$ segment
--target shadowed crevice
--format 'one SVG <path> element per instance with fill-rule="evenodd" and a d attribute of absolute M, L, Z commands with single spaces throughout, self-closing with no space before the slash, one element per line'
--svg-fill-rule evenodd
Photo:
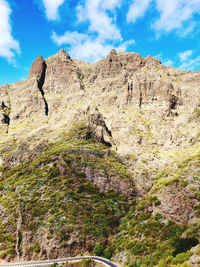
<path fill-rule="evenodd" d="M 2 121 L 3 123 L 8 125 L 9 127 L 10 123 L 10 118 L 7 114 L 3 114 L 3 118 Z"/>
<path fill-rule="evenodd" d="M 49 113 L 49 109 L 48 104 L 46 100 L 44 95 L 45 95 L 43 88 L 44 82 L 45 82 L 46 68 L 47 67 L 45 61 L 43 64 L 43 68 L 40 79 L 38 80 L 37 81 L 38 87 L 41 93 L 43 101 L 44 101 L 45 107 L 45 114 L 47 117 Z"/>
<path fill-rule="evenodd" d="M 6 125 L 7 125 L 7 131 L 6 131 L 8 134 L 10 123 L 10 114 L 11 108 L 4 103 L 4 101 L 2 101 L 1 104 L 0 108 L 2 111 L 2 117 L 1 122 Z"/>

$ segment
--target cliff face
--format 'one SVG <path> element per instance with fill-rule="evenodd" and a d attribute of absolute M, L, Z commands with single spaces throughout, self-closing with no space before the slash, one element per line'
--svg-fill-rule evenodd
<path fill-rule="evenodd" d="M 171 220 L 175 223 L 190 225 L 198 228 L 199 205 L 200 127 L 200 72 L 188 72 L 169 67 L 163 66 L 160 61 L 150 56 L 143 58 L 137 53 L 118 53 L 113 49 L 105 59 L 92 64 L 74 60 L 62 49 L 57 54 L 45 60 L 40 55 L 33 63 L 26 81 L 0 87 L 0 133 L 1 137 L 0 150 L 1 198 L 2 236 L 7 233 L 11 235 L 10 246 L 1 248 L 3 258 L 16 257 L 29 258 L 33 249 L 36 257 L 51 257 L 75 254 L 79 251 L 90 251 L 97 240 L 105 238 L 103 245 L 109 244 L 117 255 L 117 241 L 111 241 L 114 233 L 122 230 L 123 221 L 120 229 L 120 219 L 131 221 L 133 218 L 126 217 L 124 212 L 134 207 L 137 211 L 133 216 L 136 221 L 132 223 L 139 228 L 138 216 L 142 213 L 151 214 L 150 218 L 140 219 L 147 223 L 155 219 L 156 214 L 162 214 L 162 220 Z M 66 203 L 55 205 L 55 215 L 48 205 L 41 214 L 32 212 L 34 198 L 38 205 L 43 205 L 43 194 L 53 190 L 57 190 L 66 177 L 73 177 L 70 192 L 76 188 L 91 195 L 105 194 L 104 199 L 111 199 L 108 195 L 111 190 L 123 195 L 129 204 L 125 204 L 120 198 L 115 196 L 120 207 L 119 215 L 113 218 L 115 222 L 114 232 L 107 229 L 113 220 L 106 222 L 105 230 L 95 237 L 93 230 L 85 230 L 85 222 L 90 215 L 84 217 L 79 226 L 74 217 L 70 222 L 76 230 L 66 230 L 64 240 L 59 239 L 59 234 L 44 220 L 53 222 L 50 214 L 55 217 L 61 207 L 62 217 L 75 216 L 64 212 Z M 122 250 L 131 255 L 138 255 L 143 259 L 148 252 L 137 252 L 121 240 Z M 142 239 L 126 228 L 127 243 L 134 238 L 138 243 Z M 27 227 L 26 219 L 33 220 L 33 216 L 38 216 L 39 223 L 35 222 L 36 228 Z M 31 176 L 34 181 L 33 189 L 39 192 L 39 196 L 29 192 L 28 181 Z M 87 195 L 72 196 L 74 206 L 77 199 L 86 201 Z M 86 243 L 82 244 L 76 234 L 77 230 L 80 236 L 84 234 Z M 51 179 L 55 179 L 58 187 L 47 185 Z M 62 231 L 65 227 L 59 220 L 56 224 Z M 9 229 L 6 225 L 11 216 L 13 221 Z M 91 243 L 87 244 L 87 234 L 93 237 Z M 6 201 L 12 198 L 15 204 L 10 206 Z M 86 189 L 85 182 L 97 189 Z M 62 199 L 71 193 L 63 191 Z M 49 230 L 55 239 L 48 238 Z M 47 196 L 52 204 L 54 196 Z M 16 188 L 20 186 L 25 187 L 24 191 Z M 110 214 L 106 209 L 101 214 Z M 31 248 L 31 243 L 35 243 L 35 248 Z M 8 191 L 14 194 L 10 198 Z M 179 232 L 184 235 L 184 228 Z M 144 238 L 155 238 L 148 235 Z M 10 249 L 13 253 L 4 252 Z M 35 235 L 38 230 L 41 235 Z M 25 213 L 29 214 L 25 220 Z M 100 197 L 97 201 L 100 206 Z M 55 149 L 61 145 L 60 150 Z M 193 239 L 198 239 L 198 234 Z M 148 253 L 153 255 L 153 250 Z M 26 229 L 22 228 L 26 223 Z"/>

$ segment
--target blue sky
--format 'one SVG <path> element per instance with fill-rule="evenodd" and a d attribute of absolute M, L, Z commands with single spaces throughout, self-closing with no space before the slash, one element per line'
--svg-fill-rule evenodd
<path fill-rule="evenodd" d="M 45 58 L 54 54 L 63 47 L 69 53 L 71 57 L 90 62 L 96 61 L 106 56 L 112 48 L 121 51 L 138 52 L 144 57 L 150 54 L 160 59 L 163 64 L 187 70 L 200 70 L 200 0 L 0 0 L 0 85 L 26 79 L 31 65 L 34 59 L 40 54 Z"/>

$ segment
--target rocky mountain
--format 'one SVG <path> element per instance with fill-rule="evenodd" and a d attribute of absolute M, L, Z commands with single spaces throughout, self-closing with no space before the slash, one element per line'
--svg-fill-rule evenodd
<path fill-rule="evenodd" d="M 40 56 L 33 62 L 27 80 L 0 87 L 0 201 L 0 257 L 2 261 L 56 258 L 90 253 L 111 258 L 123 266 L 199 266 L 200 258 L 199 233 L 200 227 L 200 143 L 200 72 L 184 71 L 162 65 L 160 61 L 150 56 L 143 58 L 138 53 L 117 52 L 113 49 L 106 58 L 92 64 L 73 59 L 63 50 L 45 60 Z"/>

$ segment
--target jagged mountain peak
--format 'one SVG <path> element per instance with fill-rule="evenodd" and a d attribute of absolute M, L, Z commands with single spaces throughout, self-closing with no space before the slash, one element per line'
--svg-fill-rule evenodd
<path fill-rule="evenodd" d="M 158 64 L 161 64 L 161 61 L 160 60 L 156 58 L 151 56 L 152 55 L 147 55 L 149 56 L 146 56 L 145 60 L 146 62 L 152 64 L 150 63 L 156 64 L 154 63 Z"/>
<path fill-rule="evenodd" d="M 42 73 L 45 67 L 45 61 L 41 55 L 39 55 L 34 61 L 31 66 L 30 71 L 28 77 L 28 78 L 32 78 L 35 77 L 36 79 L 40 79 Z"/>
<path fill-rule="evenodd" d="M 69 54 L 68 54 L 63 48 L 59 50 L 53 57 L 58 58 L 64 61 L 67 60 L 71 60 L 71 58 Z"/>
<path fill-rule="evenodd" d="M 117 55 L 117 53 L 115 49 L 112 49 L 110 52 L 110 54 L 111 56 L 116 55 Z"/>

